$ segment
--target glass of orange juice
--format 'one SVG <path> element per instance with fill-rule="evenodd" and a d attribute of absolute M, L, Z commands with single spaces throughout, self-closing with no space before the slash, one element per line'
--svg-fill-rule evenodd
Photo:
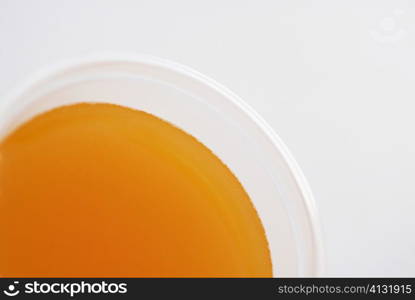
<path fill-rule="evenodd" d="M 2 239 L 0 250 L 0 275 L 8 277 L 263 277 L 314 276 L 322 273 L 322 250 L 313 198 L 303 175 L 281 140 L 259 116 L 234 94 L 201 74 L 177 64 L 151 57 L 122 55 L 90 58 L 64 63 L 38 75 L 12 92 L 0 105 L 0 235 Z"/>

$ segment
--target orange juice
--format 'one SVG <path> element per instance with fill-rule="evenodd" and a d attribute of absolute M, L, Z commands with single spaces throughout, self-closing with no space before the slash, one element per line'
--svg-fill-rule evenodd
<path fill-rule="evenodd" d="M 151 114 L 116 105 L 100 103 L 90 104 L 82 103 L 57 108 L 39 115 L 14 130 L 0 144 L 0 276 L 16 277 L 272 277 L 272 266 L 264 229 L 248 195 L 238 180 L 222 161 L 205 146 L 189 134 Z"/>

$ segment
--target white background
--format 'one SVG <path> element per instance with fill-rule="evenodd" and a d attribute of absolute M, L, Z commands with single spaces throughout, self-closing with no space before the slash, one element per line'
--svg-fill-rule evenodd
<path fill-rule="evenodd" d="M 154 1 L 42 1 L 0 0 L 0 96 L 38 69 L 67 58 L 105 51 L 137 52 L 155 55 L 185 64 L 213 78 L 238 94 L 264 117 L 288 145 L 302 168 L 313 189 L 321 217 L 327 260 L 327 276 L 415 276 L 415 117 L 415 2 L 395 0 L 385 1 L 341 0 L 287 1 Z"/>

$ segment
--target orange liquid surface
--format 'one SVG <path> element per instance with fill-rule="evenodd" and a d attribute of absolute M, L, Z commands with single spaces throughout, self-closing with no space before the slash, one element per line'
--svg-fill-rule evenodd
<path fill-rule="evenodd" d="M 210 150 L 187 133 L 150 114 L 128 108 L 107 104 L 75 104 L 48 111 L 23 124 L 3 140 L 0 144 L 0 276 L 17 277 L 265 277 L 272 276 L 272 266 L 264 230 L 249 197 L 235 176 Z"/>

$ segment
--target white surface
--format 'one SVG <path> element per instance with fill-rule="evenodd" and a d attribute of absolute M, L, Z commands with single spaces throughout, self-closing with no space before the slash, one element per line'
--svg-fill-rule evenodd
<path fill-rule="evenodd" d="M 53 1 L 0 0 L 0 96 L 37 69 L 62 59 L 105 50 L 148 53 L 183 63 L 215 79 L 237 93 L 266 119 L 289 146 L 311 184 L 320 212 L 325 238 L 328 276 L 415 276 L 415 169 L 413 129 L 415 125 L 415 70 L 415 3 L 411 1 L 390 0 L 316 1 Z"/>

